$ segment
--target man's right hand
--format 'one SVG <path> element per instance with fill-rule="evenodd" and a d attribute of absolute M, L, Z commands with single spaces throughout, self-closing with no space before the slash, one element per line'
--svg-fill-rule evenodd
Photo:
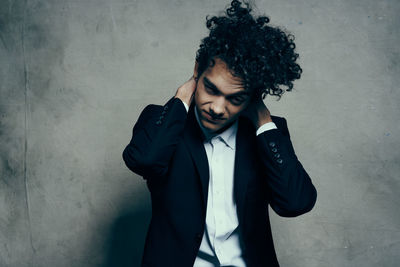
<path fill-rule="evenodd" d="M 193 99 L 195 90 L 196 90 L 198 78 L 197 75 L 198 75 L 197 71 L 198 63 L 196 62 L 193 76 L 186 82 L 178 88 L 175 97 L 180 99 L 189 106 L 190 106 Z"/>

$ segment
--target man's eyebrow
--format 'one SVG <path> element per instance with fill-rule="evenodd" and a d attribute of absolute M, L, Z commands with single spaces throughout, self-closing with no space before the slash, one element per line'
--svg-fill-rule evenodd
<path fill-rule="evenodd" d="M 210 81 L 204 76 L 203 79 L 207 87 L 209 87 L 219 92 L 220 91 L 217 86 Z"/>
<path fill-rule="evenodd" d="M 220 92 L 220 91 L 216 85 L 214 84 L 204 76 L 203 79 L 203 80 L 207 87 L 209 87 L 214 90 Z M 232 97 L 245 95 L 249 95 L 251 94 L 247 91 L 242 91 L 228 95 L 228 97 Z"/>

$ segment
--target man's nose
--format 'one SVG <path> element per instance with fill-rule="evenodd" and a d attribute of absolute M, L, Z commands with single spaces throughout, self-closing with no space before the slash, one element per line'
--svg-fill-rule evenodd
<path fill-rule="evenodd" d="M 211 108 L 210 106 L 211 112 L 211 114 L 216 117 L 222 117 L 224 113 L 225 109 L 225 101 L 224 97 L 220 96 L 221 97 L 217 97 L 211 104 Z"/>

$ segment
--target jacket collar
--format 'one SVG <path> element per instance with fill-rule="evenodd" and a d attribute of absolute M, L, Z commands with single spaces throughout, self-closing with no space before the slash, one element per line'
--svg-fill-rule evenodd
<path fill-rule="evenodd" d="M 200 178 L 201 187 L 202 191 L 204 207 L 204 216 L 206 211 L 207 203 L 208 192 L 209 174 L 209 169 L 207 157 L 203 142 L 207 139 L 196 120 L 194 110 L 194 101 L 193 101 L 188 111 L 186 123 L 184 132 L 183 136 L 184 140 L 187 145 L 198 174 Z"/>

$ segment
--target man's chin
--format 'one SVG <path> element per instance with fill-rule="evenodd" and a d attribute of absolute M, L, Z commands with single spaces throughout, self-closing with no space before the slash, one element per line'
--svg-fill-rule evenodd
<path fill-rule="evenodd" d="M 209 121 L 205 119 L 202 119 L 201 121 L 202 125 L 205 129 L 211 133 L 218 133 L 222 132 L 231 126 L 233 122 L 228 122 L 224 121 L 224 123 L 214 123 Z"/>
<path fill-rule="evenodd" d="M 218 124 L 210 122 L 205 119 L 202 119 L 201 121 L 202 125 L 207 131 L 212 132 L 216 132 L 221 129 L 222 129 L 224 125 L 222 124 Z"/>

